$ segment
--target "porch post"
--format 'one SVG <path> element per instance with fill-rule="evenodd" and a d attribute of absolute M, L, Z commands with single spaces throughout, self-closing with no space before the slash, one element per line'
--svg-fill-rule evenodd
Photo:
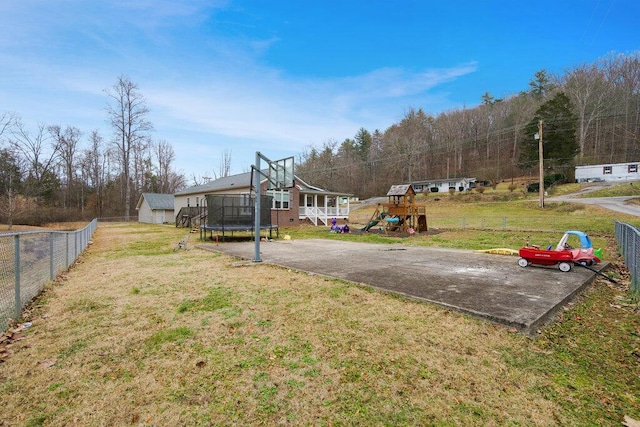
<path fill-rule="evenodd" d="M 308 202 L 308 194 L 305 193 L 304 196 L 304 209 L 305 217 L 308 217 L 308 206 L 307 208 Z"/>
<path fill-rule="evenodd" d="M 324 197 L 324 222 L 325 224 L 329 224 L 328 215 L 328 198 L 326 194 Z"/>
<path fill-rule="evenodd" d="M 317 227 L 318 215 L 318 198 L 317 194 L 314 194 L 313 204 L 314 206 L 314 223 Z"/>

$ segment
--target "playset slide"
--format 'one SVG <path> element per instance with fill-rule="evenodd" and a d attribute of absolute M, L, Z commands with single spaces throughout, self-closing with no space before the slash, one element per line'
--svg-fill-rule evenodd
<path fill-rule="evenodd" d="M 387 212 L 381 212 L 376 218 L 371 220 L 368 225 L 367 225 L 360 230 L 364 232 L 365 232 L 369 230 L 376 225 L 387 216 Z"/>

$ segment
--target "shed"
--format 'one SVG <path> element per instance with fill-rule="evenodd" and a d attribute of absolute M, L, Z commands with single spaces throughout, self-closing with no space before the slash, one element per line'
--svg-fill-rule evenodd
<path fill-rule="evenodd" d="M 142 193 L 136 206 L 136 210 L 138 210 L 138 222 L 143 223 L 149 223 L 162 224 L 174 220 L 174 198 L 173 194 L 146 193 Z"/>

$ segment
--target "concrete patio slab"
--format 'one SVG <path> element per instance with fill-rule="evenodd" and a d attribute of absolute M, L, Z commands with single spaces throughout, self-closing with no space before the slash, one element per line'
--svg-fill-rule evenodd
<path fill-rule="evenodd" d="M 533 332 L 550 319 L 555 312 L 593 281 L 596 273 L 577 266 L 565 273 L 554 267 L 531 266 L 523 268 L 517 265 L 517 257 L 479 253 L 474 251 L 398 245 L 387 245 L 319 239 L 265 242 L 260 245 L 262 262 L 363 284 L 416 299 L 433 303 L 516 328 L 525 333 Z M 253 260 L 255 249 L 254 242 L 234 242 L 228 243 L 197 245 L 201 248 L 220 252 L 247 260 Z M 604 268 L 604 263 L 596 268 Z"/>

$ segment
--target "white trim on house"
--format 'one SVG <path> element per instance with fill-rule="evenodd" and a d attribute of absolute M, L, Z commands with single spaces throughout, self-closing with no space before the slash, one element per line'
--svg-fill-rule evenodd
<path fill-rule="evenodd" d="M 308 219 L 316 226 L 320 222 L 328 226 L 333 218 L 340 219 L 348 219 L 350 210 L 350 198 L 342 195 L 331 195 L 315 193 L 313 194 L 305 193 L 301 195 L 301 202 L 299 208 L 299 219 Z M 329 206 L 330 202 L 333 205 L 335 200 L 335 206 Z"/>
<path fill-rule="evenodd" d="M 579 183 L 583 182 L 606 181 L 640 180 L 640 161 L 633 162 L 612 164 L 584 165 L 575 167 L 575 180 Z"/>

